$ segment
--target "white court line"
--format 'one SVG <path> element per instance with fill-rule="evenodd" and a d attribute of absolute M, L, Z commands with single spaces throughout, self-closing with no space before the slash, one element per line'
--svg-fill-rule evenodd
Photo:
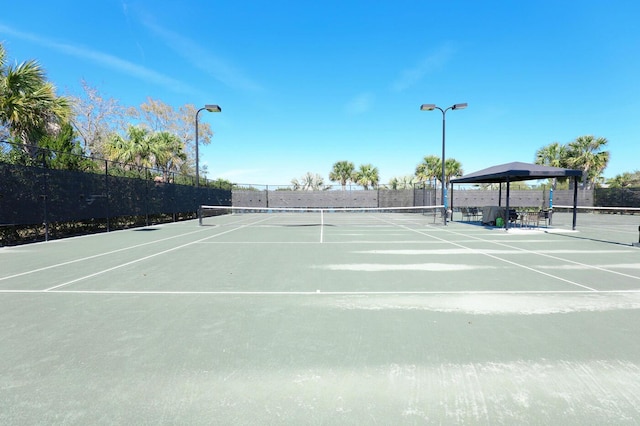
<path fill-rule="evenodd" d="M 222 235 L 230 233 L 266 220 L 266 218 L 261 219 L 261 220 L 251 223 L 244 224 L 232 229 L 209 236 L 199 240 L 194 241 L 146 256 L 127 262 L 87 275 L 77 278 L 55 286 L 42 290 L 46 292 L 59 288 L 90 278 L 127 266 L 155 257 L 189 246 L 199 243 L 208 239 L 215 238 Z"/>
<path fill-rule="evenodd" d="M 122 248 L 98 254 L 58 263 L 44 267 L 38 268 L 23 272 L 3 277 L 0 277 L 0 281 L 6 280 L 52 269 L 97 258 L 125 251 L 174 239 L 202 232 L 208 232 L 211 228 L 207 229 L 201 229 L 184 233 L 177 235 L 148 242 Z M 56 240 L 51 243 L 59 242 L 63 240 Z M 231 222 L 230 224 L 238 223 L 239 221 Z M 102 234 L 93 234 L 91 236 L 100 235 Z M 82 236 L 78 238 L 89 237 L 89 236 Z M 162 225 L 153 225 L 157 227 Z M 116 232 L 124 232 L 122 231 L 113 231 Z M 145 228 L 137 228 L 141 230 Z M 134 230 L 126 230 L 130 232 Z"/>
<path fill-rule="evenodd" d="M 586 229 L 593 232 L 600 232 L 604 231 L 613 232 L 621 234 L 625 234 L 637 236 L 638 234 L 637 228 L 636 224 L 618 225 L 614 227 L 614 226 L 604 224 L 602 225 L 581 225 L 579 229 Z"/>
<path fill-rule="evenodd" d="M 452 241 L 449 241 L 427 233 L 401 225 L 396 225 L 403 228 L 408 229 L 419 234 L 427 236 L 453 245 L 494 259 L 518 267 L 561 281 L 595 292 L 597 290 L 588 286 L 539 270 L 528 266 L 492 255 L 492 254 L 477 250 Z M 458 235 L 463 235 L 458 233 L 447 230 L 445 230 L 446 232 Z M 478 237 L 477 240 L 486 242 L 486 241 Z M 493 243 L 496 244 L 503 245 L 500 243 Z M 383 221 L 385 219 L 379 219 Z M 506 245 L 504 246 L 511 247 Z"/>
<path fill-rule="evenodd" d="M 441 245 L 446 243 L 442 241 L 408 240 L 394 240 L 390 241 L 384 240 L 350 240 L 348 241 L 324 241 L 323 244 L 331 245 L 360 244 L 386 244 L 401 244 L 405 245 L 409 244 L 428 245 Z M 263 244 L 314 245 L 319 243 L 316 241 L 208 241 L 201 244 L 234 245 L 256 245 Z M 548 240 L 536 239 L 538 240 L 518 240 L 518 242 L 535 243 L 548 243 Z M 463 243 L 474 242 L 478 240 L 459 240 L 458 243 Z M 494 243 L 500 242 L 497 240 L 486 240 L 487 242 Z M 569 241 L 558 241 L 559 244 L 564 242 L 573 243 Z M 630 249 L 626 251 L 632 251 L 636 249 Z M 366 234 L 369 236 L 372 234 Z"/>
<path fill-rule="evenodd" d="M 206 230 L 199 230 L 186 233 L 149 242 L 126 247 L 102 253 L 55 264 L 44 267 L 38 268 L 23 272 L 3 277 L 0 277 L 0 281 L 14 278 L 39 272 L 64 266 L 93 259 L 112 254 L 137 248 L 181 237 L 200 232 L 204 232 Z"/>
<path fill-rule="evenodd" d="M 280 296 L 287 295 L 318 296 L 369 295 L 524 295 L 583 294 L 587 295 L 604 294 L 640 294 L 640 289 L 630 290 L 625 290 L 512 290 L 460 291 L 194 291 L 193 291 L 121 290 L 0 290 L 0 294 L 87 294 L 136 295 L 202 295 L 223 296 L 227 295 L 240 296 Z"/>
<path fill-rule="evenodd" d="M 0 293 L 33 293 L 44 292 L 55 293 L 72 292 L 67 290 L 56 290 L 56 289 L 93 276 L 103 273 L 171 251 L 179 248 L 198 243 L 203 243 L 207 240 L 269 219 L 262 219 L 261 221 L 245 224 L 231 230 L 205 238 L 168 250 L 127 263 L 56 286 L 43 290 L 0 290 Z M 133 294 L 308 294 L 305 292 L 222 292 L 125 292 L 91 291 L 78 291 L 78 293 Z M 204 231 L 195 231 L 155 241 L 121 249 L 106 253 L 72 261 L 39 269 L 42 270 L 77 262 L 112 253 L 158 242 L 187 235 L 198 232 L 205 232 Z M 458 292 L 328 292 L 322 294 L 461 294 Z M 489 256 L 501 261 L 513 264 L 553 278 L 568 282 L 587 289 L 591 292 L 601 293 L 605 293 L 608 291 L 601 291 L 569 281 L 541 271 L 501 259 L 494 256 Z M 440 241 L 431 241 L 427 242 L 421 241 L 421 243 L 438 244 L 453 244 L 468 250 L 473 250 L 459 244 L 439 238 L 436 238 Z M 388 222 L 392 224 L 419 234 L 433 237 L 433 235 L 424 233 L 414 229 Z M 501 244 L 495 241 L 471 237 L 474 242 L 478 240 L 491 243 Z M 553 292 L 534 292 L 505 292 L 518 294 L 523 293 L 555 293 Z M 459 233 L 438 228 L 438 230 L 459 235 L 464 235 Z M 340 244 L 352 244 L 352 242 L 340 242 Z M 373 241 L 370 243 L 380 244 L 380 241 Z M 406 240 L 398 243 L 407 244 Z M 523 249 L 515 247 L 515 249 L 523 251 Z M 240 244 L 231 242 L 225 244 Z M 565 259 L 560 259 L 567 262 L 572 262 Z M 638 291 L 625 291 L 633 293 Z M 305 244 L 302 242 L 293 244 Z M 26 273 L 31 273 L 36 271 L 30 271 Z M 317 244 L 316 241 L 310 244 Z M 535 251 L 530 253 L 538 254 Z M 591 265 L 585 265 L 585 266 L 594 267 Z M 507 247 L 512 247 L 503 243 Z M 607 271 L 615 273 L 617 271 Z M 582 265 L 584 265 L 577 262 L 573 262 Z M 470 240 L 463 240 L 466 242 Z M 466 233 L 465 236 L 469 237 Z"/>
<path fill-rule="evenodd" d="M 475 254 L 464 248 L 444 249 L 439 249 L 379 249 L 355 251 L 357 253 L 385 254 L 408 255 L 454 255 Z M 618 250 L 578 250 L 562 249 L 556 250 L 552 249 L 550 250 L 541 250 L 535 253 L 546 254 L 592 254 L 615 253 L 630 253 L 636 249 Z M 509 248 L 507 249 L 476 249 L 477 253 L 504 254 L 531 254 L 524 250 L 515 248 Z"/>
<path fill-rule="evenodd" d="M 581 266 L 589 269 L 593 269 L 637 280 L 640 280 L 640 277 L 613 270 L 612 270 L 594 265 L 576 261 L 557 256 L 553 256 L 545 251 L 535 251 L 524 249 L 500 242 L 492 242 L 494 244 L 523 252 L 528 254 L 532 254 L 557 260 Z M 631 248 L 620 251 L 623 252 L 633 252 L 634 248 Z M 481 238 L 470 237 L 483 242 L 489 241 Z M 453 231 L 447 231 L 456 235 L 466 235 Z M 616 253 L 615 249 L 610 251 L 605 251 L 608 253 Z M 581 286 L 580 284 L 575 284 Z M 582 286 L 588 288 L 590 287 Z"/>
<path fill-rule="evenodd" d="M 271 244 L 282 245 L 316 245 L 320 243 L 317 241 L 236 241 L 238 242 L 230 241 L 207 241 L 200 244 L 231 245 L 267 245 Z M 402 240 L 398 241 L 374 240 L 352 240 L 348 241 L 325 241 L 321 244 L 330 245 L 361 244 L 375 244 L 380 245 L 381 243 L 386 244 L 418 244 L 422 245 L 427 244 L 442 244 L 441 242 L 437 241 Z"/>

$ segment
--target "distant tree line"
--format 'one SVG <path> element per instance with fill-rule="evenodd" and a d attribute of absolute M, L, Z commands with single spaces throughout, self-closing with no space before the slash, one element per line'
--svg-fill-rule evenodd
<path fill-rule="evenodd" d="M 97 89 L 82 81 L 82 96 L 58 96 L 54 84 L 47 81 L 44 69 L 34 60 L 13 64 L 9 62 L 4 46 L 0 42 L 0 140 L 10 142 L 13 148 L 0 152 L 3 161 L 30 164 L 41 161 L 42 147 L 54 153 L 56 167 L 81 170 L 99 167 L 99 163 L 78 159 L 82 157 L 89 157 L 95 160 L 107 160 L 125 164 L 129 167 L 146 167 L 160 170 L 165 178 L 170 173 L 195 174 L 195 130 L 192 122 L 197 110 L 194 105 L 188 104 L 177 109 L 151 97 L 137 108 L 121 106 L 117 100 L 103 96 Z M 209 144 L 213 133 L 207 122 L 199 125 L 199 144 Z"/>
<path fill-rule="evenodd" d="M 2 160 L 29 164 L 35 161 L 41 147 L 57 153 L 47 160 L 56 167 L 80 170 L 90 170 L 99 166 L 99 162 L 87 161 L 84 157 L 128 164 L 127 168 L 148 167 L 160 170 L 161 179 L 165 179 L 172 173 L 195 175 L 195 130 L 192 122 L 197 110 L 194 105 L 188 104 L 177 108 L 151 98 L 136 108 L 123 106 L 115 99 L 106 97 L 85 81 L 81 81 L 82 94 L 78 96 L 59 96 L 53 83 L 48 81 L 44 70 L 36 60 L 10 64 L 4 46 L 0 42 L 0 140 L 11 142 L 14 148 L 0 154 Z M 535 163 L 584 170 L 582 186 L 588 188 L 604 185 L 623 188 L 640 186 L 640 171 L 626 172 L 606 181 L 602 177 L 610 158 L 610 153 L 605 149 L 608 142 L 605 137 L 581 136 L 566 144 L 555 142 L 542 147 L 535 152 Z M 366 189 L 388 188 L 393 189 L 411 188 L 419 184 L 442 183 L 442 159 L 436 155 L 426 155 L 416 167 L 413 174 L 392 178 L 385 186 L 379 183 L 379 169 L 370 163 L 363 163 L 357 169 L 351 161 L 342 160 L 335 163 L 329 173 L 329 179 L 344 188 L 352 183 Z M 320 175 L 309 172 L 301 178 L 292 180 L 292 188 L 298 190 L 322 190 L 328 188 Z M 453 157 L 445 160 L 445 184 L 463 174 L 462 164 Z M 200 123 L 198 143 L 205 145 L 210 143 L 213 133 L 208 123 Z M 562 181 L 553 181 L 555 187 L 569 184 Z M 208 172 L 203 166 L 203 176 Z"/>

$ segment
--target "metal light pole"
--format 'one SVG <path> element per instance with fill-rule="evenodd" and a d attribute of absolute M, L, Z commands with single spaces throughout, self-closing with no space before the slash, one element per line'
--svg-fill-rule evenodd
<path fill-rule="evenodd" d="M 195 146 L 196 168 L 196 187 L 199 187 L 199 144 L 198 140 L 199 136 L 198 127 L 198 116 L 201 111 L 206 110 L 210 112 L 221 112 L 220 106 L 211 104 L 208 104 L 198 110 L 197 111 L 195 117 Z"/>
<path fill-rule="evenodd" d="M 447 211 L 446 188 L 445 161 L 445 118 L 447 110 L 457 110 L 466 108 L 469 105 L 466 103 L 459 103 L 451 106 L 445 109 L 440 108 L 434 104 L 425 104 L 421 105 L 420 110 L 423 111 L 430 111 L 437 109 L 441 111 L 442 115 L 442 156 L 441 160 L 442 166 L 442 176 L 441 174 L 442 182 L 442 192 L 443 214 L 444 224 L 446 227 L 447 221 Z"/>

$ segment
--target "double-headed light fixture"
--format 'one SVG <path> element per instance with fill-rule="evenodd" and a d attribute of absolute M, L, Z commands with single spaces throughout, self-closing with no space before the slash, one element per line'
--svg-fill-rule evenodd
<path fill-rule="evenodd" d="M 213 104 L 208 104 L 198 110 L 197 111 L 195 117 L 195 155 L 196 165 L 195 163 L 196 169 L 196 187 L 199 187 L 199 144 L 198 140 L 199 136 L 198 125 L 198 116 L 201 111 L 206 110 L 209 112 L 220 112 L 222 111 L 220 106 Z"/>
<path fill-rule="evenodd" d="M 445 115 L 448 110 L 458 110 L 466 108 L 469 105 L 466 103 L 459 103 L 451 106 L 445 109 L 440 108 L 434 104 L 422 104 L 420 108 L 421 111 L 430 111 L 437 109 L 441 111 L 443 119 L 442 120 L 442 156 L 441 160 L 442 166 L 442 174 L 441 178 L 442 188 L 441 201 L 443 205 L 443 217 L 444 225 L 448 224 L 447 223 L 447 203 L 446 192 L 445 159 Z"/>

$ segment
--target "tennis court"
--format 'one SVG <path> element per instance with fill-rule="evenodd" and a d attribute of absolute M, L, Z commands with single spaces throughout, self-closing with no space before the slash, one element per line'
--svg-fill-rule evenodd
<path fill-rule="evenodd" d="M 638 240 L 639 216 L 580 214 L 575 233 L 568 213 L 556 213 L 549 228 L 503 230 L 456 220 L 445 226 L 434 215 L 408 212 L 348 213 L 312 211 L 288 213 L 272 211 L 265 214 L 248 212 L 207 217 L 199 227 L 197 220 L 0 249 L 0 424 L 566 424 L 640 424 L 640 249 L 631 245 Z"/>

